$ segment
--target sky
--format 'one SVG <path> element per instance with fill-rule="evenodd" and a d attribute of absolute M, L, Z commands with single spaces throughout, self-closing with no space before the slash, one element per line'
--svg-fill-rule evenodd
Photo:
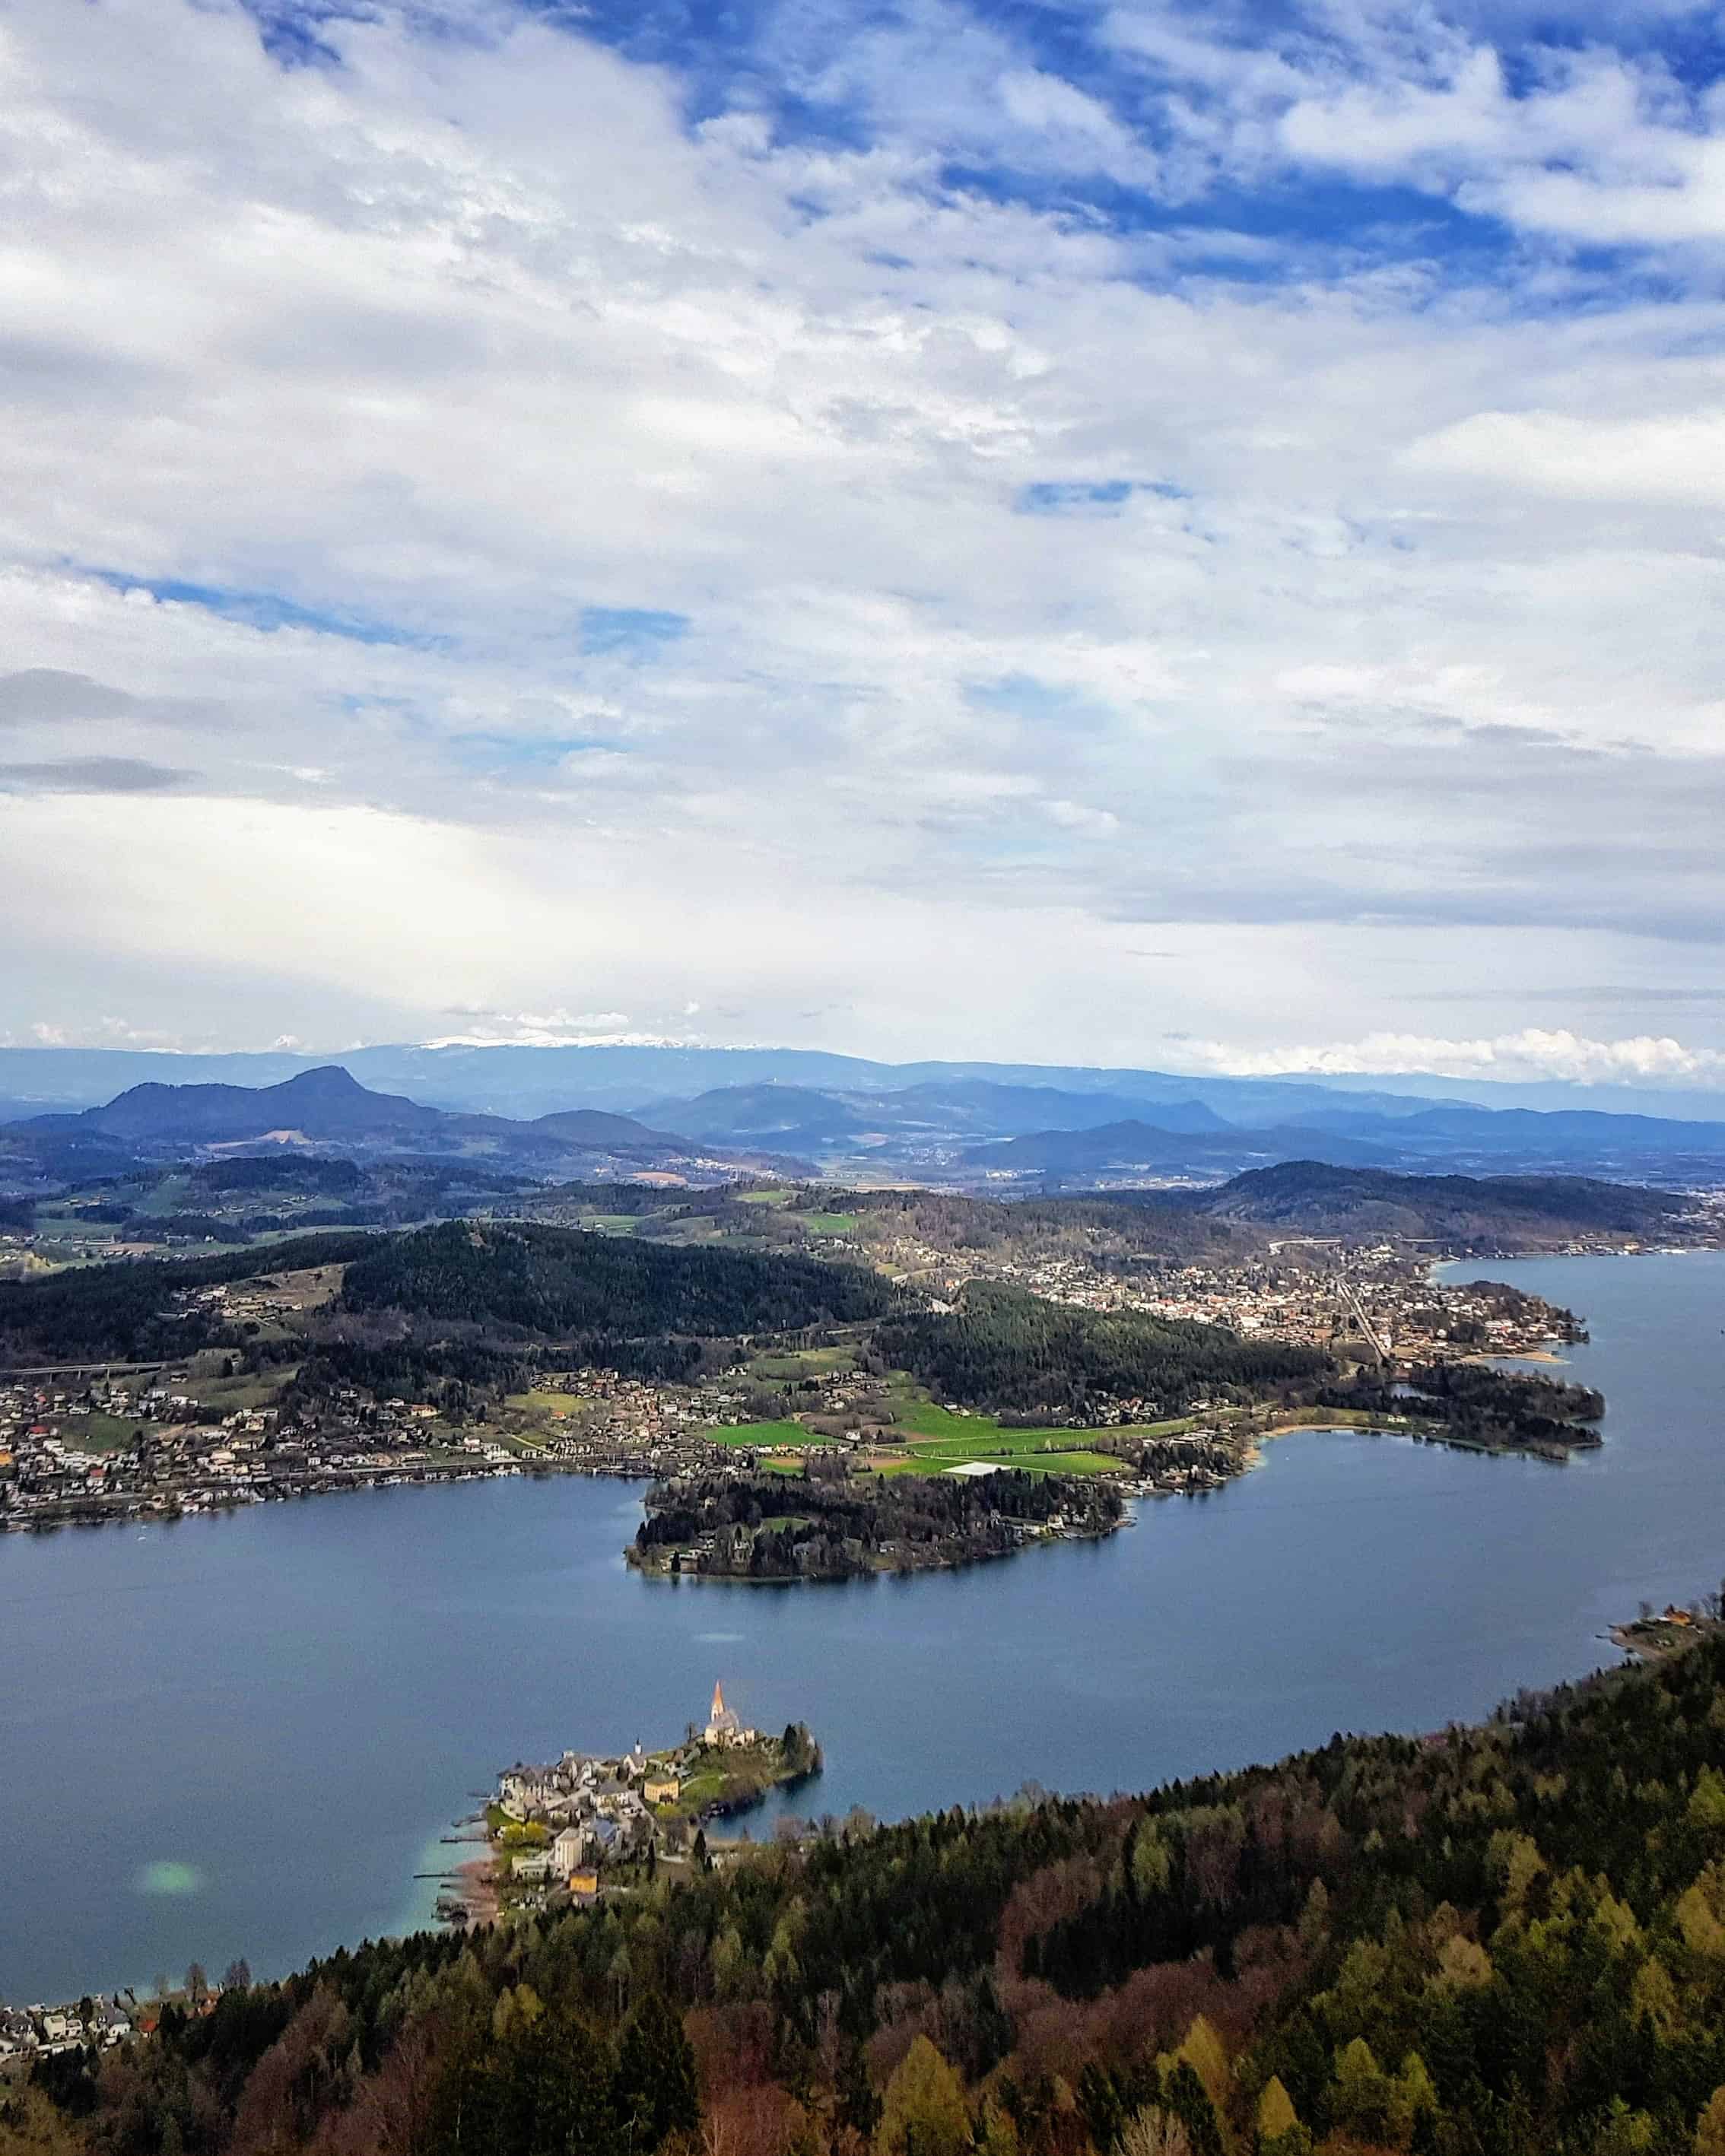
<path fill-rule="evenodd" d="M 393 1040 L 656 1039 L 1203 1070 L 1422 1071 L 1725 1088 L 1725 31 L 1689 1 L 745 0 L 0 0 L 0 1041 L 199 1048 Z"/>

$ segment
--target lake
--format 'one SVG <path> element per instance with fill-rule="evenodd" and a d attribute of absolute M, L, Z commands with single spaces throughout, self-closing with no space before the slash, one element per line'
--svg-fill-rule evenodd
<path fill-rule="evenodd" d="M 1463 1265 L 1574 1306 L 1594 1327 L 1564 1371 L 1608 1395 L 1604 1449 L 1563 1464 L 1478 1455 L 1357 1433 L 1305 1432 L 1274 1442 L 1258 1471 L 1209 1496 L 1144 1504 L 1138 1524 L 1102 1543 L 1062 1545 L 963 1573 L 782 1589 L 641 1579 L 619 1555 L 639 1517 L 639 1486 L 576 1478 L 519 1479 L 333 1496 L 166 1524 L 0 1538 L 0 1997 L 33 2001 L 248 1958 L 256 1974 L 277 1974 L 336 1945 L 429 1919 L 435 1887 L 413 1877 L 461 1856 L 438 1843 L 505 1763 L 670 1739 L 705 1713 L 716 1676 L 745 1719 L 768 1727 L 806 1718 L 826 1748 L 826 1773 L 795 1799 L 799 1810 L 891 1815 L 1009 1794 L 1029 1779 L 1067 1791 L 1137 1788 L 1326 1741 L 1334 1729 L 1427 1729 L 1617 1658 L 1604 1634 L 1639 1605 L 1715 1588 L 1725 1565 L 1725 1253 Z"/>

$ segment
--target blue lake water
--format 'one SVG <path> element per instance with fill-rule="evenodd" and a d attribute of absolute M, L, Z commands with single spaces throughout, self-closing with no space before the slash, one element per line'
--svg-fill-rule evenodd
<path fill-rule="evenodd" d="M 1564 1465 L 1470 1455 L 1393 1439 L 1312 1431 L 1276 1441 L 1260 1471 L 1209 1496 L 1145 1505 L 1138 1525 L 1100 1545 L 1065 1545 L 964 1573 L 783 1589 L 641 1580 L 619 1555 L 639 1517 L 639 1488 L 610 1481 L 517 1480 L 337 1496 L 162 1526 L 0 1537 L 0 1999 L 49 1999 L 247 1957 L 259 1974 L 429 1917 L 434 1887 L 413 1876 L 458 1858 L 437 1842 L 506 1762 L 670 1739 L 704 1713 L 716 1676 L 745 1718 L 768 1727 L 804 1717 L 825 1745 L 827 1772 L 795 1801 L 810 1813 L 865 1807 L 882 1817 L 1009 1794 L 1029 1779 L 1063 1790 L 1133 1789 L 1325 1741 L 1334 1729 L 1428 1728 L 1616 1658 L 1604 1633 L 1639 1604 L 1715 1587 L 1725 1566 L 1725 1253 L 1471 1265 L 1580 1310 L 1594 1337 L 1569 1352 L 1568 1373 L 1608 1394 L 1604 1448 Z"/>

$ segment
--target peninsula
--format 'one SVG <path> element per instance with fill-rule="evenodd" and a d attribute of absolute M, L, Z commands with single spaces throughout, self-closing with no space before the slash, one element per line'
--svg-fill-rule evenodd
<path fill-rule="evenodd" d="M 705 1724 L 689 1723 L 682 1742 L 649 1752 L 639 1742 L 621 1755 L 587 1754 L 569 1749 L 550 1764 L 515 1764 L 501 1772 L 484 1815 L 490 1857 L 463 1866 L 439 1900 L 439 1912 L 448 1921 L 485 1920 L 506 1909 L 524 1912 L 544 1909 L 564 1900 L 593 1901 L 609 1887 L 639 1884 L 655 1875 L 660 1857 L 700 1865 L 706 1861 L 704 1824 L 750 1810 L 775 1789 L 793 1789 L 820 1774 L 822 1749 L 804 1722 L 790 1723 L 778 1735 L 750 1727 L 726 1702 L 721 1682 L 716 1682 Z"/>
<path fill-rule="evenodd" d="M 973 1460 L 936 1475 L 880 1475 L 869 1484 L 838 1478 L 725 1476 L 685 1477 L 655 1486 L 646 1500 L 646 1516 L 625 1553 L 630 1564 L 651 1573 L 761 1583 L 844 1579 L 878 1573 L 947 1568 L 1009 1555 L 1029 1543 L 1056 1538 L 1095 1538 L 1120 1526 L 1126 1508 L 1112 1481 L 1029 1472 Z"/>

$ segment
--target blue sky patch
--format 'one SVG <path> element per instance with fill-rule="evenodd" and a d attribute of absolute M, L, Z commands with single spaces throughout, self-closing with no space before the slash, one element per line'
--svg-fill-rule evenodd
<path fill-rule="evenodd" d="M 100 567 L 86 572 L 121 593 L 141 589 L 162 603 L 197 606 L 228 620 L 266 632 L 292 629 L 339 637 L 367 645 L 395 645 L 434 650 L 446 648 L 449 640 L 358 613 L 307 607 L 274 593 L 207 585 L 178 579 L 154 578 Z"/>
<path fill-rule="evenodd" d="M 673 611 L 629 608 L 616 608 L 589 607 L 581 615 L 581 650 L 588 657 L 618 657 L 640 661 L 655 658 L 688 633 L 689 617 Z"/>
<path fill-rule="evenodd" d="M 627 753 L 626 743 L 605 737 L 574 736 L 557 737 L 521 737 L 475 732 L 452 737 L 450 746 L 462 763 L 478 768 L 552 769 L 570 756 L 594 752 Z"/>
<path fill-rule="evenodd" d="M 1020 490 L 1013 505 L 1019 514 L 1042 516 L 1089 516 L 1117 514 L 1136 493 L 1171 501 L 1191 499 L 1190 491 L 1169 481 L 1115 479 L 1101 480 L 1049 480 L 1031 483 Z"/>

